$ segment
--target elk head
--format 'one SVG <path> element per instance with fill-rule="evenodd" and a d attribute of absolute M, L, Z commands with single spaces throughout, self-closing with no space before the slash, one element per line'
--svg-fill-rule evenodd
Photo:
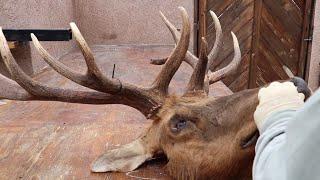
<path fill-rule="evenodd" d="M 258 102 L 257 95 L 258 89 L 247 90 L 224 97 L 214 98 L 208 96 L 209 85 L 218 81 L 236 70 L 241 60 L 240 48 L 236 36 L 232 33 L 235 55 L 231 63 L 225 67 L 215 72 L 211 72 L 209 68 L 221 47 L 222 33 L 219 21 L 215 14 L 211 12 L 216 28 L 216 41 L 212 50 L 208 54 L 206 39 L 202 38 L 200 55 L 199 59 L 188 51 L 190 35 L 190 23 L 185 9 L 180 6 L 183 22 L 183 27 L 180 33 L 161 12 L 162 17 L 172 34 L 176 42 L 176 46 L 164 62 L 162 69 L 152 84 L 148 87 L 140 87 L 114 79 L 107 78 L 100 70 L 95 62 L 92 52 L 75 24 L 71 23 L 72 32 L 82 52 L 88 68 L 87 73 L 83 74 L 76 72 L 58 61 L 47 52 L 40 44 L 35 35 L 31 34 L 34 45 L 47 63 L 57 72 L 78 84 L 93 90 L 83 91 L 50 87 L 34 80 L 23 72 L 17 64 L 11 53 L 4 35 L 0 27 L 0 52 L 5 64 L 11 75 L 12 80 L 0 75 L 0 81 L 5 82 L 6 86 L 0 86 L 0 98 L 27 101 L 35 100 L 48 101 L 56 101 L 91 104 L 123 104 L 137 109 L 147 117 L 153 120 L 151 127 L 136 140 L 117 149 L 110 150 L 98 158 L 92 165 L 92 172 L 120 171 L 124 172 L 134 170 L 147 160 L 160 153 L 164 153 L 168 159 L 167 167 L 170 174 L 177 179 L 187 179 L 206 178 L 227 179 L 234 178 L 238 179 L 251 177 L 251 170 L 254 154 L 254 145 L 258 135 L 253 119 L 253 114 Z M 194 71 L 191 77 L 184 95 L 180 97 L 168 94 L 168 87 L 171 80 L 183 61 L 187 62 L 193 67 Z"/>

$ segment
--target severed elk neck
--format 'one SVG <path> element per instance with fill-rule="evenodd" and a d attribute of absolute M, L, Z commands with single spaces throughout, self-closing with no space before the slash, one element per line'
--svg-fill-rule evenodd
<path fill-rule="evenodd" d="M 221 26 L 217 17 L 214 13 L 210 12 L 215 24 L 216 32 L 216 39 L 213 49 L 208 52 L 206 38 L 202 37 L 201 44 L 200 57 L 198 58 L 188 51 L 190 36 L 190 24 L 187 12 L 183 7 L 179 7 L 182 16 L 183 26 L 181 32 L 161 13 L 162 18 L 172 34 L 176 44 L 169 57 L 162 61 L 156 60 L 155 64 L 164 64 L 160 72 L 149 87 L 142 87 L 106 77 L 97 66 L 92 52 L 74 22 L 70 24 L 73 34 L 84 57 L 87 67 L 87 71 L 84 75 L 68 67 L 49 54 L 41 45 L 34 34 L 31 34 L 33 43 L 42 57 L 56 72 L 78 84 L 93 90 L 83 91 L 53 87 L 41 83 L 26 75 L 17 64 L 9 49 L 5 36 L 0 27 L 0 53 L 5 64 L 11 75 L 12 80 L 0 75 L 0 81 L 6 85 L 0 87 L 0 98 L 25 101 L 39 100 L 44 101 L 57 101 L 88 104 L 123 104 L 135 108 L 153 121 L 152 125 L 136 140 L 117 149 L 110 150 L 100 156 L 92 165 L 92 172 L 120 171 L 124 172 L 134 170 L 147 160 L 160 153 L 165 154 L 168 159 L 167 170 L 175 179 L 245 179 L 251 177 L 251 169 L 254 153 L 254 145 L 258 136 L 256 127 L 253 121 L 253 113 L 258 102 L 257 97 L 258 89 L 246 90 L 225 97 L 215 98 L 208 96 L 209 86 L 214 83 L 235 72 L 241 60 L 240 48 L 235 34 L 231 32 L 234 46 L 234 57 L 231 63 L 218 71 L 212 72 L 208 68 L 213 65 L 222 44 L 222 33 Z M 168 88 L 171 80 L 184 60 L 194 68 L 193 73 L 189 81 L 184 96 L 178 96 L 168 95 Z"/>

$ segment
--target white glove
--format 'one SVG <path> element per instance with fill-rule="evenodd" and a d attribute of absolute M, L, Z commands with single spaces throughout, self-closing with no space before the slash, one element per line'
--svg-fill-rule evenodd
<path fill-rule="evenodd" d="M 256 109 L 254 113 L 254 120 L 259 130 L 260 131 L 264 123 L 264 122 L 271 114 L 285 110 L 297 110 L 303 105 L 305 96 L 301 93 L 298 93 L 297 88 L 292 82 L 286 82 L 282 83 L 276 82 L 272 82 L 268 87 L 260 89 L 258 94 L 259 104 Z"/>

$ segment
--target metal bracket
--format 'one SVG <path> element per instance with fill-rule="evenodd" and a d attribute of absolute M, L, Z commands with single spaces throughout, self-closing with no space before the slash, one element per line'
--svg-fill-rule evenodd
<path fill-rule="evenodd" d="M 30 34 L 32 33 L 36 35 L 39 41 L 68 41 L 72 39 L 72 33 L 70 29 L 51 30 L 47 29 L 4 29 L 3 32 L 8 42 L 9 41 L 14 41 L 23 42 L 30 41 L 32 40 Z"/>
<path fill-rule="evenodd" d="M 312 38 L 306 38 L 308 39 L 304 39 L 304 41 L 311 42 L 312 42 Z"/>
<path fill-rule="evenodd" d="M 200 29 L 200 25 L 199 22 L 194 22 L 196 23 L 192 23 L 194 24 L 194 28 L 195 30 L 199 30 Z"/>

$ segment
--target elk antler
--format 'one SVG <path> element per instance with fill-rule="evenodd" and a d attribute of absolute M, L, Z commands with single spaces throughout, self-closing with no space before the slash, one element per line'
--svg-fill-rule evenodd
<path fill-rule="evenodd" d="M 24 100 L 22 101 L 31 100 L 58 101 L 69 102 L 73 103 L 96 104 L 107 104 L 118 103 L 128 105 L 133 107 L 139 110 L 145 114 L 149 113 L 149 109 L 153 106 L 158 104 L 157 99 L 153 98 L 151 92 L 146 91 L 134 86 L 130 86 L 126 85 L 117 93 L 109 94 L 100 92 L 88 91 L 81 91 L 59 88 L 50 87 L 34 80 L 23 72 L 16 62 L 10 51 L 9 47 L 1 28 L 0 29 L 0 52 L 6 66 L 9 71 L 11 76 L 14 81 L 7 78 L 0 74 L 0 80 L 5 82 L 7 86 L 0 86 L 0 97 L 15 100 Z M 134 101 L 139 99 L 143 102 L 148 104 L 146 105 L 142 105 L 144 104 Z M 128 98 L 124 98 L 124 96 Z"/>
<path fill-rule="evenodd" d="M 209 82 L 204 80 L 207 73 L 208 56 L 207 51 L 208 45 L 204 37 L 203 39 L 202 37 L 201 41 L 200 54 L 198 62 L 195 68 L 190 80 L 188 84 L 187 93 L 197 91 L 203 91 L 205 87 L 205 83 Z"/>
<path fill-rule="evenodd" d="M 167 94 L 169 84 L 173 76 L 178 69 L 186 54 L 188 47 L 190 35 L 190 22 L 186 10 L 179 6 L 183 20 L 183 27 L 181 37 L 161 71 L 155 80 L 151 87 L 140 87 L 127 83 L 122 82 L 117 79 L 110 79 L 103 75 L 96 63 L 91 50 L 77 27 L 74 23 L 70 23 L 71 29 L 85 59 L 88 70 L 86 74 L 78 73 L 57 60 L 52 56 L 43 48 L 35 35 L 31 34 L 32 41 L 42 57 L 55 71 L 76 83 L 85 87 L 95 90 L 96 91 L 82 91 L 67 89 L 50 87 L 34 80 L 22 71 L 16 62 L 10 51 L 5 37 L 0 26 L 0 52 L 6 66 L 13 80 L 7 78 L 0 74 L 0 81 L 5 82 L 7 86 L 0 86 L 0 98 L 5 98 L 15 100 L 20 100 L 24 101 L 29 100 L 59 101 L 75 103 L 96 104 L 122 104 L 130 106 L 140 111 L 145 115 L 149 115 L 150 111 L 161 104 Z"/>
<path fill-rule="evenodd" d="M 157 89 L 162 94 L 167 94 L 169 84 L 176 71 L 177 71 L 185 57 L 186 53 L 187 53 L 189 44 L 190 36 L 190 25 L 188 15 L 185 9 L 181 7 L 179 7 L 182 13 L 183 23 L 183 27 L 181 35 L 181 37 L 178 42 L 174 52 L 170 55 L 161 71 L 157 77 L 153 84 L 153 89 Z"/>
<path fill-rule="evenodd" d="M 233 60 L 225 67 L 217 71 L 213 72 L 209 74 L 209 84 L 215 83 L 216 82 L 222 79 L 231 74 L 235 73 L 235 72 L 240 64 L 241 60 L 241 53 L 238 40 L 234 33 L 232 31 L 231 34 L 233 39 L 234 51 L 235 52 Z"/>
<path fill-rule="evenodd" d="M 233 32 L 231 32 L 233 38 L 235 55 L 232 61 L 225 67 L 215 72 L 209 72 L 209 84 L 212 84 L 218 81 L 235 72 L 241 61 L 241 54 L 239 44 L 237 39 Z M 208 56 L 208 62 L 207 69 L 211 69 L 210 68 L 214 69 L 216 67 L 210 67 L 215 65 L 214 64 L 215 60 L 217 57 L 218 53 L 222 46 L 222 41 L 223 35 L 221 25 L 218 18 L 214 12 L 210 10 L 210 14 L 212 18 L 215 25 L 216 35 L 216 39 L 213 47 Z M 160 14 L 163 20 L 170 31 L 176 44 L 180 37 L 180 33 L 174 25 L 166 18 L 162 12 L 160 12 Z M 195 68 L 199 59 L 195 56 L 189 51 L 188 51 L 184 60 L 185 61 L 194 68 Z M 166 60 L 162 60 L 158 61 L 154 60 L 153 59 L 152 64 L 160 64 Z"/>

